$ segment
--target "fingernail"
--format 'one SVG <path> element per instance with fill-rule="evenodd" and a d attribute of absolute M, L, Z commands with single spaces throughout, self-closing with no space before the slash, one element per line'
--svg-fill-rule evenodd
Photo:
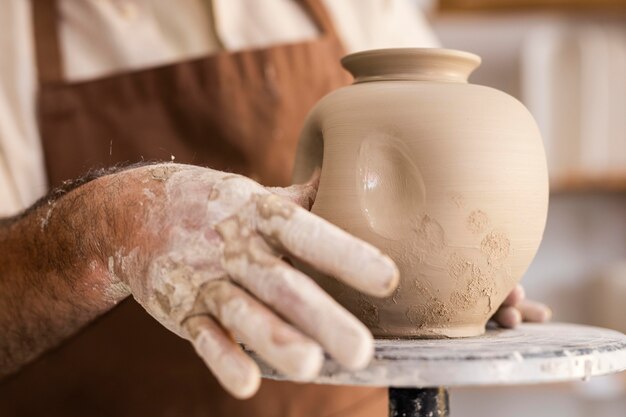
<path fill-rule="evenodd" d="M 319 350 L 304 357 L 297 371 L 296 376 L 301 379 L 306 380 L 311 380 L 318 375 L 323 364 L 324 358 L 323 352 L 319 348 Z"/>
<path fill-rule="evenodd" d="M 373 295 L 384 297 L 391 295 L 395 290 L 399 284 L 400 274 L 398 267 L 395 263 L 389 256 L 383 255 L 381 259 L 383 275 L 388 277 L 386 280 L 382 281 L 379 291 Z"/>
<path fill-rule="evenodd" d="M 239 399 L 247 399 L 253 396 L 258 390 L 260 386 L 261 380 L 260 375 L 254 375 L 240 381 L 239 385 L 232 385 L 228 387 L 233 396 Z"/>
<path fill-rule="evenodd" d="M 299 380 L 311 380 L 317 376 L 323 364 L 324 357 L 322 349 L 319 345 L 311 343 L 295 345 L 285 351 L 286 357 L 282 358 L 287 362 L 281 367 L 283 372 L 289 376 Z"/>
<path fill-rule="evenodd" d="M 373 341 L 370 335 L 367 340 L 362 342 L 357 346 L 356 346 L 352 357 L 349 362 L 344 365 L 351 370 L 359 370 L 365 368 L 370 362 L 373 356 L 374 350 Z"/>
<path fill-rule="evenodd" d="M 345 338 L 342 342 L 345 346 L 336 358 L 342 365 L 351 370 L 357 370 L 365 368 L 370 362 L 373 356 L 374 350 L 374 346 L 373 337 L 370 331 L 358 320 L 354 319 L 356 323 L 354 327 L 350 330 L 349 334 L 345 334 Z"/>

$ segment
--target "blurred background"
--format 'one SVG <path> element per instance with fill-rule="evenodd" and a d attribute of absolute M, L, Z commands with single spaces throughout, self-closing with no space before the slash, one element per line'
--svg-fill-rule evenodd
<path fill-rule="evenodd" d="M 522 101 L 536 118 L 544 138 L 551 180 L 551 199 L 545 237 L 538 253 L 523 281 L 529 297 L 545 302 L 553 308 L 554 320 L 597 325 L 626 332 L 626 0 L 415 0 L 417 5 L 425 10 L 443 46 L 475 52 L 483 58 L 483 64 L 471 78 L 471 82 L 494 87 L 509 93 Z M 621 375 L 598 378 L 584 382 L 537 386 L 467 389 L 453 389 L 451 397 L 453 414 L 464 417 L 494 415 L 520 416 L 626 417 L 626 373 Z"/>

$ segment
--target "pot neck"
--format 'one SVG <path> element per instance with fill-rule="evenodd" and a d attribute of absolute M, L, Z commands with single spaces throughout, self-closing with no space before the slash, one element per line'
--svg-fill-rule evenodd
<path fill-rule="evenodd" d="M 357 83 L 377 81 L 395 81 L 399 80 L 444 82 L 467 83 L 468 77 L 480 64 L 481 60 L 479 56 L 466 52 L 448 49 L 428 48 L 400 48 L 396 49 L 382 49 L 359 52 L 345 56 L 341 62 L 344 68 L 351 73 Z"/>

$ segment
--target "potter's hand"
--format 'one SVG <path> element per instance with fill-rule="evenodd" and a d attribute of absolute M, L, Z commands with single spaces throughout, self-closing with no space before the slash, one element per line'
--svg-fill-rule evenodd
<path fill-rule="evenodd" d="M 123 242 L 109 261 L 110 271 L 129 287 L 134 297 L 148 312 L 169 329 L 192 342 L 196 350 L 226 389 L 238 397 L 248 397 L 255 393 L 260 382 L 259 368 L 242 350 L 234 340 L 241 341 L 286 375 L 306 380 L 316 376 L 323 361 L 323 349 L 348 368 L 362 367 L 368 363 L 373 351 L 372 336 L 365 327 L 306 276 L 281 259 L 282 254 L 288 254 L 369 294 L 381 296 L 388 295 L 397 285 L 399 273 L 394 263 L 378 250 L 305 210 L 312 203 L 317 185 L 313 183 L 285 188 L 266 188 L 245 177 L 192 166 L 168 164 L 138 168 L 113 175 L 107 181 L 119 184 L 118 217 L 124 219 Z"/>
<path fill-rule="evenodd" d="M 522 322 L 535 322 L 540 323 L 550 320 L 552 313 L 549 307 L 543 304 L 533 301 L 525 299 L 525 293 L 522 285 L 517 285 L 515 289 L 510 293 L 492 318 L 499 325 L 506 328 L 514 328 Z"/>

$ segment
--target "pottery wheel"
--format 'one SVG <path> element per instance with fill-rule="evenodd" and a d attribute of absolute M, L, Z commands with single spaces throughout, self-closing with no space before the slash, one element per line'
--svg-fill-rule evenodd
<path fill-rule="evenodd" d="M 347 371 L 331 359 L 327 358 L 320 375 L 312 382 L 322 384 L 383 386 L 388 387 L 423 387 L 546 383 L 582 379 L 626 370 L 626 335 L 615 331 L 594 327 L 570 324 L 553 323 L 549 324 L 524 324 L 515 329 L 489 329 L 484 336 L 460 339 L 416 340 L 381 339 L 375 341 L 375 357 L 367 368 L 359 371 Z M 264 377 L 279 380 L 287 379 L 263 362 L 254 352 L 249 352 L 260 366 Z"/>

